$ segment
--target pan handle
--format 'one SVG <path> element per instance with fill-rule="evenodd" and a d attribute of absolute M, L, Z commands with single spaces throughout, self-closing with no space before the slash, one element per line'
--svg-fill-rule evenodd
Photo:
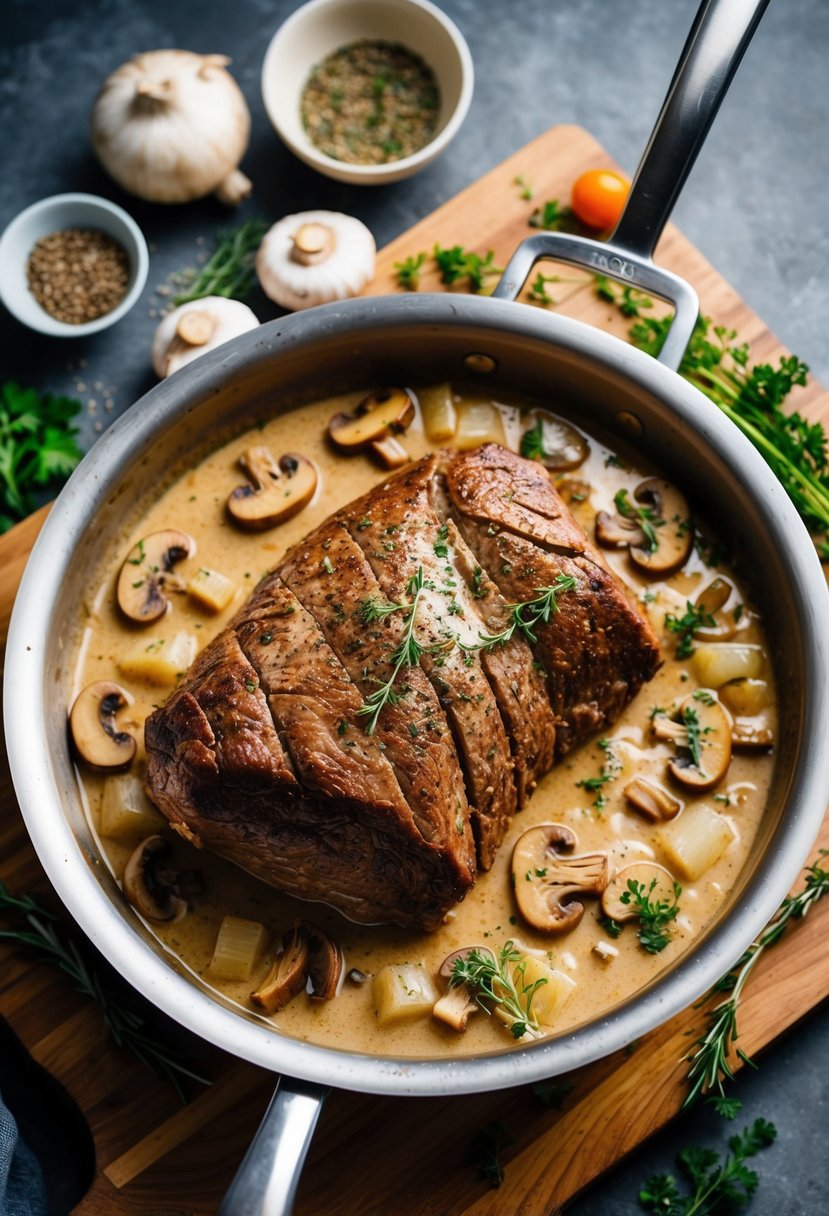
<path fill-rule="evenodd" d="M 625 209 L 608 241 L 599 242 L 564 233 L 545 233 L 529 238 L 518 247 L 493 295 L 501 299 L 516 299 L 535 262 L 543 257 L 581 266 L 658 296 L 674 304 L 675 316 L 659 358 L 676 371 L 699 316 L 695 290 L 677 276 L 653 265 L 652 254 L 743 55 L 770 0 L 703 0 L 685 45 L 667 95 L 635 175 Z"/>
<path fill-rule="evenodd" d="M 290 1216 L 302 1168 L 321 1109 L 329 1090 L 324 1087 L 280 1076 L 275 1092 L 254 1138 L 222 1202 L 217 1216 Z"/>

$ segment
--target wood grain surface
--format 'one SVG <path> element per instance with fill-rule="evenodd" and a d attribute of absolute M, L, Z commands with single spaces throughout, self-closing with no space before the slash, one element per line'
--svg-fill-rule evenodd
<path fill-rule="evenodd" d="M 461 1098 L 391 1099 L 334 1092 L 323 1113 L 300 1189 L 297 1212 L 305 1216 L 548 1216 L 677 1113 L 684 1095 L 682 1058 L 701 1023 L 700 1011 L 688 1010 L 626 1050 L 566 1078 L 572 1087 L 559 1110 L 542 1108 L 528 1088 Z M 131 1214 L 206 1216 L 215 1211 L 266 1106 L 275 1078 L 205 1045 L 169 1022 L 158 1025 L 186 1061 L 214 1080 L 208 1089 L 192 1086 L 189 1105 L 181 1106 L 173 1090 L 112 1044 L 97 1008 L 77 994 L 55 968 L 38 964 L 5 944 L 0 945 L 0 1009 L 36 1058 L 68 1087 L 89 1120 L 96 1143 L 98 1170 L 93 1187 L 76 1210 L 84 1216 Z M 501 266 L 529 230 L 532 207 L 549 198 L 567 199 L 571 180 L 584 169 L 612 164 L 598 144 L 579 127 L 557 127 L 547 132 L 388 246 L 380 255 L 372 295 L 395 291 L 393 263 L 438 243 L 492 251 Z M 829 904 L 828 900 L 788 933 L 785 948 L 768 951 L 747 990 L 740 1021 L 742 1049 L 758 1052 L 827 996 L 829 968 Z M 704 312 L 750 341 L 755 361 L 783 354 L 781 345 L 696 249 L 674 229 L 666 231 L 656 260 L 690 280 L 699 292 Z M 30 846 L 13 796 L 4 755 L 0 772 L 0 876 L 14 892 L 35 891 L 54 909 L 59 908 Z M 0 539 L 0 638 L 5 638 L 12 601 L 28 553 L 46 514 L 45 508 Z M 507 1170 L 502 1188 L 493 1191 L 465 1161 L 468 1144 L 482 1124 L 502 1120 L 513 1139 L 502 1155 Z M 551 288 L 560 311 L 622 334 L 626 324 L 586 286 L 564 282 Z M 797 406 L 815 420 L 829 418 L 829 395 L 814 382 L 798 393 Z M 514 179 L 519 175 L 535 187 L 534 201 L 523 200 Z M 434 272 L 426 272 L 421 287 L 437 287 Z M 829 848 L 829 819 L 818 843 Z M 645 1076 L 649 1101 L 641 1101 Z"/>

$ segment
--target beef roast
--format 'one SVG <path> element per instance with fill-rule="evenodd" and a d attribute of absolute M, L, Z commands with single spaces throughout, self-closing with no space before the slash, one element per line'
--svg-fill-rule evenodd
<path fill-rule="evenodd" d="M 145 724 L 149 790 L 173 827 L 286 892 L 335 906 L 351 919 L 432 929 L 473 884 L 478 868 L 489 868 L 511 820 L 555 758 L 612 721 L 660 663 L 657 639 L 555 492 L 543 468 L 493 444 L 473 451 L 428 456 L 338 512 L 288 553 L 219 636 L 205 648 L 172 696 Z M 558 595 L 558 611 L 538 629 L 534 647 L 518 632 L 505 644 L 483 646 L 483 639 L 504 629 L 511 605 L 532 598 L 565 573 L 577 586 Z M 413 630 L 421 661 L 402 668 L 372 733 L 366 730 L 365 702 L 391 675 L 395 650 L 405 638 L 415 580 L 423 583 Z M 372 620 L 366 605 L 400 606 Z"/>

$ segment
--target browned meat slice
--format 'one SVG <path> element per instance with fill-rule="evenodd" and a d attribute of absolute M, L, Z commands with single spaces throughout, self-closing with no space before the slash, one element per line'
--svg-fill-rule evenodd
<path fill-rule="evenodd" d="M 149 784 L 154 799 L 180 833 L 219 852 L 280 889 L 301 897 L 333 904 L 352 919 L 434 928 L 474 881 L 474 864 L 458 865 L 456 831 L 449 849 L 426 845 L 378 739 L 368 737 L 356 712 L 364 701 L 310 617 L 274 575 L 260 585 L 238 617 L 205 650 L 166 705 L 152 714 L 145 725 Z"/>
<path fill-rule="evenodd" d="M 460 883 L 471 885 L 475 875 L 475 850 L 469 820 L 469 808 L 453 740 L 433 687 L 420 667 L 407 667 L 396 683 L 394 697 L 379 714 L 375 733 L 410 805 L 414 819 L 426 843 L 454 857 Z M 329 520 L 289 553 L 279 568 L 280 576 L 315 620 L 364 700 L 392 676 L 391 656 L 403 637 L 405 624 L 396 613 L 366 625 L 361 618 L 365 599 L 382 599 L 382 592 L 360 548 L 336 520 Z M 361 720 L 364 728 L 370 723 L 365 715 Z"/>
<path fill-rule="evenodd" d="M 445 456 L 444 465 L 449 508 L 468 544 L 510 603 L 534 599 L 536 589 L 553 585 L 560 575 L 574 577 L 577 587 L 558 596 L 558 613 L 539 627 L 536 654 L 547 670 L 550 699 L 557 719 L 556 752 L 561 756 L 592 733 L 610 724 L 645 681 L 650 680 L 661 662 L 657 638 L 591 543 L 587 539 L 552 486 L 544 469 L 495 444 L 477 450 Z"/>

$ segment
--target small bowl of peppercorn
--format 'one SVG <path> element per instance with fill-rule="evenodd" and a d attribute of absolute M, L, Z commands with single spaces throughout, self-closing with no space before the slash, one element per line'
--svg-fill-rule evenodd
<path fill-rule="evenodd" d="M 470 51 L 458 27 L 430 0 L 310 0 L 283 23 L 269 44 L 263 64 L 261 80 L 264 106 L 279 137 L 300 159 L 328 177 L 353 184 L 385 184 L 405 179 L 434 161 L 454 137 L 466 116 L 473 92 L 474 72 Z"/>
<path fill-rule="evenodd" d="M 66 193 L 45 198 L 26 208 L 10 222 L 0 238 L 0 298 L 11 313 L 29 328 L 53 337 L 80 337 L 108 328 L 128 312 L 139 298 L 147 279 L 149 259 L 146 242 L 137 224 L 123 209 L 101 197 L 82 193 Z"/>

